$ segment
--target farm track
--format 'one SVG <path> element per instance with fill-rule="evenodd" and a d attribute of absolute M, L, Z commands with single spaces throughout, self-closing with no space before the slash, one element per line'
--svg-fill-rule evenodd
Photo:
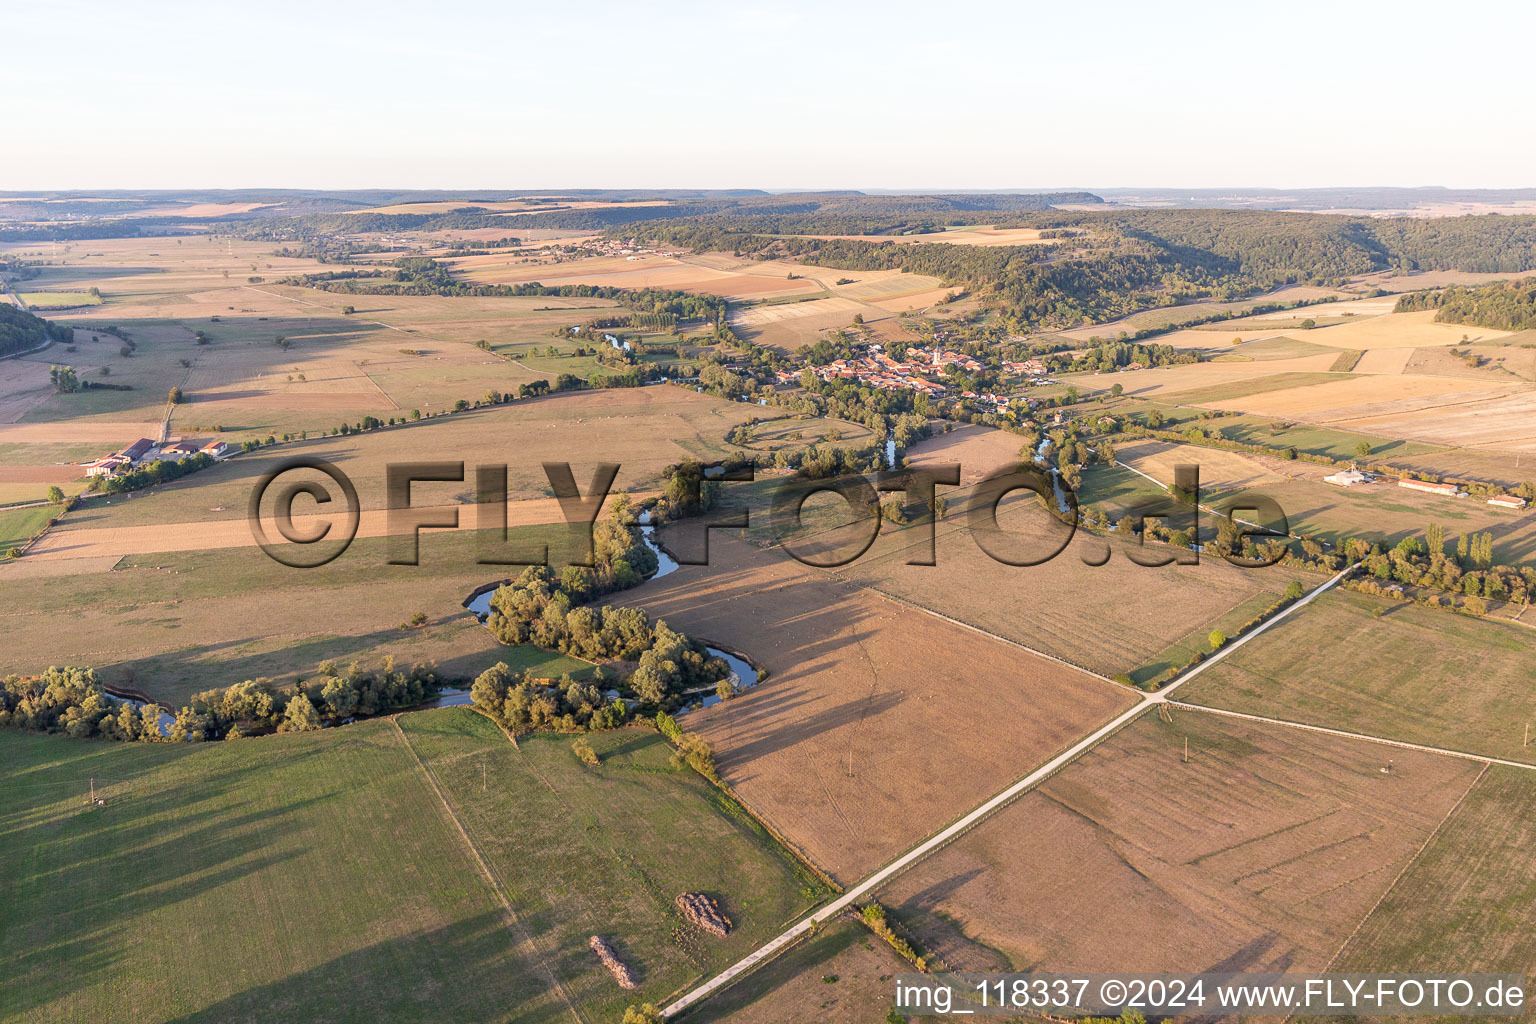
<path fill-rule="evenodd" d="M 1046 780 L 1156 705 L 1195 707 L 1168 700 L 1168 694 L 1191 680 L 1332 589 L 1359 566 L 1352 564 L 1269 620 L 1204 661 L 1156 693 L 1145 694 L 1132 706 L 1058 755 L 874 873 L 735 964 L 665 1007 L 662 1015 L 673 1017 L 782 952 L 817 925 L 833 919 L 860 899 L 907 868 L 940 849 L 1018 797 Z"/>
<path fill-rule="evenodd" d="M 578 1024 L 588 1024 L 580 1014 L 565 988 L 537 946 L 532 934 L 525 928 L 515 912 L 505 886 L 484 857 L 433 773 L 421 758 L 398 723 L 398 715 L 392 715 L 389 720 L 404 747 L 411 755 L 418 769 L 437 799 L 445 815 L 455 828 L 482 876 L 500 901 L 509 925 L 545 973 Z"/>

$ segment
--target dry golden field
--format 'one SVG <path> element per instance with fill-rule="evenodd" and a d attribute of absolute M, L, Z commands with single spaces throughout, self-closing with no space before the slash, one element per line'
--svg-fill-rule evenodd
<path fill-rule="evenodd" d="M 1343 349 L 1408 348 L 1427 346 L 1443 346 L 1494 339 L 1511 333 L 1492 329 L 1435 322 L 1436 310 L 1425 310 L 1416 312 L 1396 313 L 1388 312 L 1383 315 L 1366 317 L 1336 326 L 1319 327 L 1307 333 L 1307 340 L 1319 344 Z"/>
<path fill-rule="evenodd" d="M 1456 759 L 1180 711 L 1167 723 L 1150 712 L 960 839 L 888 884 L 880 895 L 930 952 L 952 969 L 1037 971 L 1322 971 L 1478 776 L 1480 765 Z M 1390 777 L 1379 771 L 1390 755 L 1396 764 Z"/>
<path fill-rule="evenodd" d="M 640 606 L 678 629 L 746 654 L 770 672 L 765 682 L 728 703 L 686 715 L 686 724 L 713 744 L 722 775 L 754 810 L 762 814 L 829 873 L 845 882 L 858 878 L 1042 762 L 1132 702 L 1128 690 L 914 609 L 865 593 L 794 561 L 780 551 L 765 552 L 719 531 L 710 543 L 710 566 L 682 568 L 623 596 L 622 603 Z"/>

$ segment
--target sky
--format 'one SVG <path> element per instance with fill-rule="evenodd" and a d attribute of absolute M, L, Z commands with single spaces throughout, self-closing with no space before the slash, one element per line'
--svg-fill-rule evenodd
<path fill-rule="evenodd" d="M 1536 186 L 1536 132 L 1530 129 L 1529 48 L 1536 4 L 1192 3 L 765 2 L 399 3 L 256 3 L 54 0 L 7 11 L 0 74 L 8 129 L 0 156 L 0 189 L 284 187 L 331 188 L 867 188 L 908 190 L 1085 187 Z"/>

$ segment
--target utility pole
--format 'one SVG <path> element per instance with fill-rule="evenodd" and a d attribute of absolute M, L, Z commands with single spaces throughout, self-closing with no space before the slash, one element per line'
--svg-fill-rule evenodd
<path fill-rule="evenodd" d="M 1185 739 L 1184 764 L 1189 764 L 1189 743 L 1187 735 Z"/>
<path fill-rule="evenodd" d="M 95 802 L 94 791 L 94 776 L 90 780 L 90 796 L 89 801 L 93 806 Z"/>

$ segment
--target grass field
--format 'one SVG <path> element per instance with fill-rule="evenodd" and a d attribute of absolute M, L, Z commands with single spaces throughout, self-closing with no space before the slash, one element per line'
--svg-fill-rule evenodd
<path fill-rule="evenodd" d="M 1258 727 L 1210 715 L 1177 711 L 1170 723 L 1148 713 L 949 846 L 886 885 L 879 894 L 927 950 L 957 971 L 1321 971 L 1477 776 L 1480 766 L 1459 759 L 1394 751 L 1364 742 L 1339 741 L 1283 727 Z M 1379 772 L 1389 755 L 1397 762 L 1392 777 Z"/>
<path fill-rule="evenodd" d="M 101 297 L 87 292 L 22 292 L 17 295 L 28 307 L 41 310 L 48 309 L 58 309 L 98 305 L 103 301 Z"/>
<path fill-rule="evenodd" d="M 1536 933 L 1527 925 L 1536 909 L 1536 775 L 1516 769 L 1492 765 L 1341 953 L 1330 969 L 1344 972 L 1433 971 L 1454 963 L 1458 970 L 1529 975 L 1536 971 Z"/>
<path fill-rule="evenodd" d="M 1536 632 L 1518 625 L 1499 623 L 1336 589 L 1237 651 L 1178 692 L 1181 700 L 1536 764 L 1536 746 L 1523 746 L 1525 722 L 1536 723 L 1536 690 L 1531 689 L 1531 665 L 1536 653 Z"/>
<path fill-rule="evenodd" d="M 603 763 L 585 767 L 571 750 L 568 736 L 540 735 L 520 739 L 515 749 L 490 721 L 466 709 L 404 716 L 401 725 L 510 896 L 516 915 L 583 1020 L 616 1021 L 626 1005 L 641 998 L 662 1004 L 691 984 L 737 960 L 784 928 L 824 892 L 818 884 L 742 810 L 691 770 L 671 767 L 669 745 L 650 729 L 631 729 L 588 737 Z M 703 934 L 681 919 L 672 901 L 682 891 L 702 891 L 714 898 L 734 926 L 725 940 Z M 635 994 L 622 992 L 586 946 L 590 935 L 601 934 L 637 972 L 642 987 Z"/>
<path fill-rule="evenodd" d="M 516 1006 L 526 1021 L 568 1019 L 518 952 L 518 942 L 390 722 L 379 721 L 327 732 L 203 746 L 131 745 L 0 734 L 4 831 L 0 869 L 7 895 L 0 908 L 1 1018 L 31 1021 L 416 1021 L 427 1015 L 507 1021 Z M 107 807 L 82 806 L 91 778 Z"/>
<path fill-rule="evenodd" d="M 49 505 L 17 509 L 0 509 L 0 556 L 14 547 L 23 546 L 36 534 L 43 529 L 51 518 L 59 513 L 58 507 Z"/>
<path fill-rule="evenodd" d="M 474 534 L 424 533 L 419 566 L 390 566 L 384 538 L 359 538 L 342 558 L 312 571 L 279 566 L 255 547 L 134 556 L 118 560 L 83 559 L 89 570 L 67 575 L 11 575 L 12 571 L 53 564 L 24 559 L 0 570 L 10 600 L 0 620 L 11 641 L 4 671 L 31 672 L 62 664 L 95 667 L 107 683 L 135 687 L 174 704 L 201 690 L 258 677 L 290 678 L 313 674 L 320 660 L 376 662 L 389 654 L 403 664 L 434 663 L 443 679 L 470 679 L 500 659 L 548 675 L 584 671 L 585 665 L 567 658 L 503 647 L 463 609 L 462 602 L 474 588 L 510 576 L 517 567 L 477 566 Z M 560 552 L 564 529 L 514 528 L 513 540 L 545 538 Z M 426 625 L 402 630 L 399 626 L 419 610 L 429 617 Z"/>
<path fill-rule="evenodd" d="M 0 916 L 6 986 L 0 993 L 0 1017 L 29 1020 L 222 1021 L 569 1020 L 573 1003 L 586 1021 L 612 1020 L 636 998 L 661 1000 L 701 972 L 716 969 L 766 938 L 807 905 L 811 883 L 759 827 L 692 772 L 672 768 L 659 735 L 632 730 L 591 737 L 603 764 L 582 766 L 561 737 L 536 737 L 514 748 L 490 722 L 467 710 L 451 709 L 371 722 L 318 733 L 198 746 L 124 745 L 0 734 L 5 831 L 0 866 L 8 896 Z M 725 941 L 703 936 L 679 919 L 671 900 L 681 890 L 710 892 L 736 925 Z M 585 946 L 589 934 L 601 933 L 637 968 L 643 987 L 633 995 L 618 989 Z M 487 882 L 423 769 L 424 763 L 496 879 Z M 91 777 L 107 807 L 81 806 Z"/>

